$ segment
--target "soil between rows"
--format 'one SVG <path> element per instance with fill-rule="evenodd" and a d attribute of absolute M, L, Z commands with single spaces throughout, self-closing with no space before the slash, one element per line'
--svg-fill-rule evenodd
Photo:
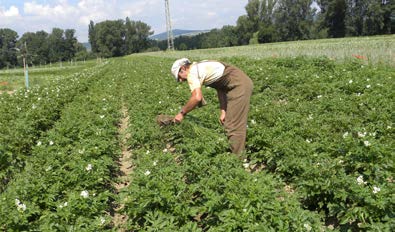
<path fill-rule="evenodd" d="M 127 187 L 130 183 L 129 175 L 132 173 L 133 169 L 132 156 L 132 152 L 128 149 L 127 142 L 130 137 L 130 134 L 126 132 L 128 127 L 129 121 L 129 117 L 127 107 L 123 106 L 121 111 L 122 113 L 122 117 L 119 125 L 118 132 L 120 140 L 121 156 L 118 162 L 120 170 L 117 180 L 114 184 L 115 189 L 117 194 L 120 194 L 123 188 Z M 119 202 L 115 206 L 114 210 L 113 219 L 114 228 L 118 231 L 127 231 L 124 227 L 128 219 L 127 215 L 120 213 L 124 206 L 123 202 L 125 199 L 121 197 Z"/>

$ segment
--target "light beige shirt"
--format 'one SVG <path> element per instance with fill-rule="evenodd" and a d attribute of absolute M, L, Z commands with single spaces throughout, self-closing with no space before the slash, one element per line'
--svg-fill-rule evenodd
<path fill-rule="evenodd" d="M 187 80 L 191 91 L 192 91 L 197 88 L 201 88 L 204 85 L 209 85 L 213 83 L 217 80 L 223 75 L 225 67 L 222 63 L 215 61 L 202 61 L 197 63 L 195 62 L 191 65 L 189 73 L 187 77 Z"/>

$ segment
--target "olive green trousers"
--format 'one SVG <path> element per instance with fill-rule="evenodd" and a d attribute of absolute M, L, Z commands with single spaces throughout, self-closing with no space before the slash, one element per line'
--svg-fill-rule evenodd
<path fill-rule="evenodd" d="M 253 82 L 245 73 L 236 67 L 225 64 L 225 68 L 223 76 L 217 81 L 208 86 L 225 92 L 227 100 L 226 113 L 224 126 L 226 134 L 229 140 L 232 153 L 239 155 L 245 150 L 248 114 L 250 106 L 250 99 L 253 89 Z"/>

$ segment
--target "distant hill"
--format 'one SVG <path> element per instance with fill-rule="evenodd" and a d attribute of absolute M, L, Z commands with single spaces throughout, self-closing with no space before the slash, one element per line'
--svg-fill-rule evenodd
<path fill-rule="evenodd" d="M 181 36 L 192 36 L 203 33 L 209 32 L 211 30 L 187 30 L 179 29 L 176 29 L 172 30 L 174 38 Z M 162 32 L 164 33 L 157 34 L 149 37 L 150 39 L 157 40 L 167 40 L 167 32 Z"/>
<path fill-rule="evenodd" d="M 175 38 L 179 36 L 192 36 L 197 35 L 203 33 L 209 32 L 211 30 L 190 30 L 178 29 L 174 29 L 173 32 L 174 39 Z M 155 40 L 167 40 L 167 32 L 164 32 L 162 33 L 150 36 L 149 38 Z M 91 51 L 91 46 L 89 42 L 83 42 L 82 45 L 88 50 L 86 51 Z"/>

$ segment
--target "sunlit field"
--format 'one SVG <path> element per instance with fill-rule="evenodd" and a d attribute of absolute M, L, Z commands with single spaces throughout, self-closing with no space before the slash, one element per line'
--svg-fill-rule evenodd
<path fill-rule="evenodd" d="M 167 57 L 175 59 L 182 57 L 187 57 L 193 60 L 206 59 L 218 59 L 230 57 L 243 57 L 255 59 L 272 58 L 301 57 L 326 57 L 338 63 L 358 61 L 364 64 L 376 65 L 395 66 L 395 57 L 394 53 L 395 43 L 395 35 L 389 35 L 387 36 L 357 37 L 349 38 L 297 41 L 274 43 L 232 47 L 181 51 L 165 51 L 134 54 L 131 56 L 146 56 Z M 83 62 L 66 62 L 47 65 L 29 67 L 29 85 L 36 85 L 44 83 L 47 79 L 56 76 L 60 73 L 65 74 L 76 72 L 86 66 L 96 65 L 97 60 Z M 16 69 L 6 69 L 0 70 L 0 91 L 12 91 L 18 88 L 25 86 L 25 79 L 23 69 L 18 68 Z"/>
<path fill-rule="evenodd" d="M 42 85 L 49 81 L 57 78 L 61 78 L 80 71 L 86 67 L 90 67 L 96 64 L 96 60 L 90 60 L 92 61 L 80 62 L 67 62 L 57 63 L 50 65 L 44 65 L 28 67 L 28 76 L 29 86 Z M 25 81 L 26 81 L 23 68 L 13 68 L 11 69 L 6 69 L 0 70 L 0 91 L 6 91 L 11 92 L 22 87 L 25 87 Z"/>
<path fill-rule="evenodd" d="M 394 137 L 395 69 L 393 61 L 394 36 L 373 37 L 294 42 L 202 50 L 146 53 L 70 65 L 35 67 L 29 68 L 30 88 L 25 90 L 23 69 L 0 70 L 0 230 L 5 231 L 295 231 L 392 231 L 395 226 L 394 205 L 395 141 Z M 155 121 L 158 114 L 175 115 L 190 97 L 188 84 L 176 83 L 169 70 L 175 59 L 186 56 L 193 60 L 206 59 L 218 59 L 241 68 L 252 79 L 254 86 L 248 119 L 246 152 L 241 159 L 230 153 L 228 141 L 223 128 L 218 121 L 219 114 L 217 94 L 213 88 L 202 88 L 207 105 L 188 113 L 182 123 L 162 128 Z"/>
<path fill-rule="evenodd" d="M 182 57 L 188 57 L 192 59 L 216 59 L 226 57 L 247 57 L 256 59 L 269 58 L 279 58 L 303 56 L 312 57 L 327 57 L 338 62 L 351 61 L 357 59 L 362 61 L 367 64 L 381 64 L 395 66 L 395 57 L 394 53 L 395 45 L 395 35 L 389 35 L 387 36 L 357 37 L 350 38 L 330 39 L 315 40 L 297 41 L 274 43 L 224 48 L 206 49 L 187 51 L 165 52 L 153 52 L 148 54 L 154 56 L 163 56 L 175 58 Z"/>

